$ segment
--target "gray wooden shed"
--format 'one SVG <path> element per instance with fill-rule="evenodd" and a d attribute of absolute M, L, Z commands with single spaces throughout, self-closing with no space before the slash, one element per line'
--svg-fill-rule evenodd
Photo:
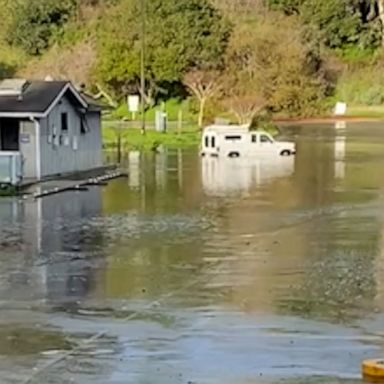
<path fill-rule="evenodd" d="M 1 160 L 7 156 L 13 155 L 21 157 L 23 180 L 41 180 L 48 177 L 73 173 L 100 168 L 102 164 L 101 113 L 101 107 L 89 97 L 77 91 L 70 82 L 60 81 L 30 81 L 13 79 L 0 82 L 0 178 L 0 183 L 7 172 L 4 167 L 7 163 Z"/>

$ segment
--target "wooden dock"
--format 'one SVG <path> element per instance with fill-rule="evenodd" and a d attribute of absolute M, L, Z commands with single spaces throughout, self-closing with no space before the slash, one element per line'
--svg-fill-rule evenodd
<path fill-rule="evenodd" d="M 90 178 L 83 180 L 73 181 L 69 181 L 65 183 L 61 186 L 57 186 L 47 187 L 42 191 L 32 193 L 33 199 L 38 199 L 57 194 L 70 191 L 87 191 L 88 187 L 97 186 L 103 186 L 108 184 L 108 182 L 115 179 L 128 177 L 128 174 L 120 171 L 114 171 L 95 177 Z"/>

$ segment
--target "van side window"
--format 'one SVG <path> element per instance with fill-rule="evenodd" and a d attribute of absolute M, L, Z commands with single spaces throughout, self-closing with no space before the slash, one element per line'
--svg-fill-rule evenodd
<path fill-rule="evenodd" d="M 207 135 L 205 138 L 205 147 L 208 148 L 209 146 L 209 138 Z"/>
<path fill-rule="evenodd" d="M 214 148 L 215 148 L 215 143 L 216 141 L 214 136 L 212 136 L 211 139 L 211 147 Z"/>
<path fill-rule="evenodd" d="M 257 143 L 258 142 L 258 138 L 257 135 L 252 135 L 252 139 L 251 137 L 252 143 Z"/>
<path fill-rule="evenodd" d="M 241 136 L 235 135 L 227 135 L 226 137 L 225 135 L 225 140 L 229 140 L 227 141 L 231 140 L 235 141 L 236 140 L 241 140 Z"/>
<path fill-rule="evenodd" d="M 260 138 L 261 143 L 272 143 L 272 141 L 269 137 L 265 135 L 261 135 Z"/>

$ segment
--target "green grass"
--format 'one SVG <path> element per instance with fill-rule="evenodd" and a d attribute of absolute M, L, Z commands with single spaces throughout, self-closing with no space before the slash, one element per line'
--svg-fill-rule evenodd
<path fill-rule="evenodd" d="M 384 103 L 384 74 L 380 67 L 376 65 L 365 66 L 343 73 L 338 80 L 337 83 L 334 96 L 336 100 L 344 101 L 350 106 L 366 106 L 369 113 L 369 107 L 381 107 Z"/>
<path fill-rule="evenodd" d="M 200 141 L 200 133 L 196 126 L 190 126 L 188 127 L 184 127 L 180 133 L 176 129 L 171 129 L 164 133 L 157 132 L 152 129 L 148 129 L 145 135 L 142 135 L 140 129 L 136 128 L 120 128 L 122 146 L 124 150 L 140 149 L 145 150 L 153 150 L 162 145 L 166 146 L 169 148 L 180 148 L 197 146 Z M 112 126 L 107 126 L 103 128 L 103 140 L 104 146 L 108 148 L 116 146 L 120 129 Z"/>
<path fill-rule="evenodd" d="M 1 185 L 0 188 L 0 197 L 16 196 L 19 192 L 18 188 L 14 186 L 8 185 Z"/>
<path fill-rule="evenodd" d="M 349 117 L 372 118 L 384 118 L 384 106 L 348 106 L 346 116 Z"/>
<path fill-rule="evenodd" d="M 155 121 L 156 111 L 160 110 L 164 110 L 167 114 L 169 121 L 178 121 L 181 112 L 182 121 L 197 121 L 195 107 L 192 99 L 180 100 L 176 98 L 172 98 L 167 101 L 161 104 L 147 110 L 145 114 L 146 120 L 151 121 Z M 106 118 L 110 120 L 121 119 L 125 118 L 130 120 L 132 118 L 132 114 L 128 111 L 128 107 L 126 103 L 123 103 Z M 141 119 L 141 113 L 136 113 L 136 119 L 139 120 Z"/>

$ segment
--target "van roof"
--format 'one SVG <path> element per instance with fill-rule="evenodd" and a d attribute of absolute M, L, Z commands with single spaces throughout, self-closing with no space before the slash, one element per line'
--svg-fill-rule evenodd
<path fill-rule="evenodd" d="M 204 132 L 226 133 L 248 133 L 249 131 L 249 125 L 210 125 L 212 126 L 207 126 L 204 130 Z"/>

